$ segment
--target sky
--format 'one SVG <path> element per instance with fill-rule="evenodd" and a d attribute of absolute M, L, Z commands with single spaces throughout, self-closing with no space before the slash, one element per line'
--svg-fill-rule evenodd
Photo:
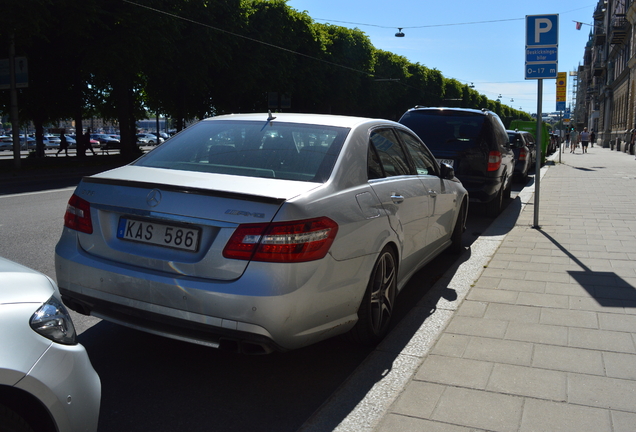
<path fill-rule="evenodd" d="M 290 8 L 307 13 L 314 21 L 362 30 L 367 35 L 375 48 L 401 55 L 413 63 L 419 63 L 429 68 L 439 70 L 444 77 L 456 79 L 464 84 L 473 85 L 475 90 L 492 100 L 500 99 L 503 104 L 531 113 L 537 113 L 539 92 L 538 80 L 525 80 L 525 63 L 526 15 L 559 15 L 558 53 L 558 72 L 567 72 L 567 106 L 572 104 L 573 77 L 568 74 L 583 64 L 584 49 L 589 37 L 593 22 L 592 14 L 597 4 L 597 0 L 577 0 L 558 2 L 546 0 L 519 1 L 511 0 L 449 0 L 441 1 L 417 0 L 287 0 Z M 556 111 L 556 79 L 543 79 L 542 114 Z M 400 27 L 405 37 L 394 37 Z M 581 29 L 577 31 L 575 22 L 582 22 Z"/>

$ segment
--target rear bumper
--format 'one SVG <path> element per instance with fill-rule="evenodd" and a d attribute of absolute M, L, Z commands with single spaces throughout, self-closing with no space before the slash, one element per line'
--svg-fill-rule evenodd
<path fill-rule="evenodd" d="M 472 177 L 458 177 L 464 187 L 468 192 L 470 202 L 484 203 L 492 201 L 497 195 L 502 186 L 502 181 L 501 177 Z"/>
<path fill-rule="evenodd" d="M 252 262 L 240 278 L 233 281 L 218 281 L 189 277 L 122 264 L 94 257 L 77 247 L 76 241 L 61 241 L 56 248 L 56 272 L 60 291 L 67 306 L 79 312 L 159 335 L 218 348 L 236 347 L 239 351 L 257 351 L 288 350 L 308 345 L 348 331 L 357 322 L 357 313 L 376 255 L 369 255 L 345 261 L 336 261 L 329 254 L 322 260 L 290 265 Z"/>
<path fill-rule="evenodd" d="M 93 295 L 81 294 L 68 290 L 60 288 L 63 300 L 66 305 L 77 312 L 87 315 L 91 315 L 121 325 L 161 336 L 225 350 L 229 350 L 246 354 L 266 354 L 276 351 L 283 351 L 287 350 L 275 342 L 265 329 L 244 323 L 232 322 L 224 320 L 218 325 L 203 324 L 191 320 L 176 318 L 168 314 L 157 313 L 101 299 L 99 294 L 92 292 Z"/>
<path fill-rule="evenodd" d="M 518 161 L 515 163 L 514 172 L 516 174 L 522 174 L 526 173 L 529 169 L 529 165 L 527 160 L 523 160 L 525 161 Z"/>

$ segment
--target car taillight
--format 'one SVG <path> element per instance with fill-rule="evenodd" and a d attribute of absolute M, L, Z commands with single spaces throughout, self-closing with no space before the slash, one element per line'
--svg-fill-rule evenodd
<path fill-rule="evenodd" d="M 497 171 L 499 168 L 501 164 L 502 160 L 501 152 L 497 151 L 492 151 L 489 153 L 488 164 L 488 171 Z"/>
<path fill-rule="evenodd" d="M 524 148 L 522 148 L 520 152 L 519 159 L 521 161 L 525 161 L 527 158 L 528 151 Z"/>
<path fill-rule="evenodd" d="M 90 203 L 74 194 L 73 194 L 69 200 L 64 218 L 64 226 L 88 234 L 92 234 L 93 230 L 90 209 Z"/>
<path fill-rule="evenodd" d="M 338 225 L 332 220 L 326 217 L 314 219 L 266 224 L 243 224 L 238 226 L 223 250 L 223 257 L 233 259 L 272 262 L 303 262 L 321 259 L 326 255 L 338 231 Z"/>

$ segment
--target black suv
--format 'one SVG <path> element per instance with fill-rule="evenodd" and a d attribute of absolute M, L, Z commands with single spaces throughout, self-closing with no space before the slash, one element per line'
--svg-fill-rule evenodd
<path fill-rule="evenodd" d="M 509 130 L 507 131 L 512 148 L 515 155 L 516 162 L 515 167 L 515 175 L 517 175 L 521 182 L 526 183 L 530 172 L 531 168 L 535 166 L 536 158 L 536 146 L 534 136 L 528 132 L 516 130 Z"/>
<path fill-rule="evenodd" d="M 423 141 L 440 163 L 446 163 L 452 166 L 457 177 L 468 191 L 471 202 L 485 203 L 488 214 L 495 216 L 501 212 L 505 200 L 509 200 L 515 164 L 514 156 L 505 127 L 496 113 L 484 109 L 480 110 L 459 108 L 436 108 L 416 106 L 405 113 L 399 121 L 417 134 Z"/>

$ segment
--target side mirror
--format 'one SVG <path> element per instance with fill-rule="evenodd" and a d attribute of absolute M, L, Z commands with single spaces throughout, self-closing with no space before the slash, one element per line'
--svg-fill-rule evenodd
<path fill-rule="evenodd" d="M 440 176 L 442 179 L 449 180 L 454 180 L 455 178 L 454 168 L 451 166 L 445 163 L 441 163 L 440 166 Z"/>

